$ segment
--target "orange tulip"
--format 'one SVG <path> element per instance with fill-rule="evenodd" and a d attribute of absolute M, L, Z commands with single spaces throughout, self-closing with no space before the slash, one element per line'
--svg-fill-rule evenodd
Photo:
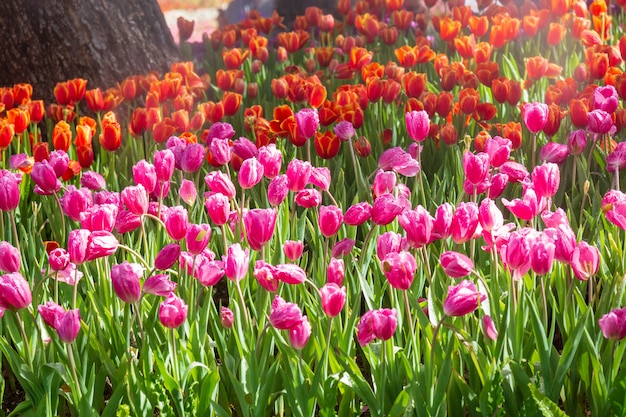
<path fill-rule="evenodd" d="M 222 58 L 224 62 L 225 66 L 227 70 L 232 70 L 239 69 L 250 53 L 250 50 L 247 49 L 242 51 L 240 48 L 235 48 L 228 50 L 224 50 L 222 53 Z"/>
<path fill-rule="evenodd" d="M 384 45 L 391 46 L 395 44 L 398 38 L 399 34 L 398 33 L 398 29 L 395 27 L 389 26 L 382 29 L 381 28 L 380 35 L 381 39 Z"/>
<path fill-rule="evenodd" d="M 412 111 L 419 111 L 424 110 L 424 106 L 422 102 L 415 98 L 410 98 L 406 101 L 404 109 L 404 113 L 408 113 Z"/>
<path fill-rule="evenodd" d="M 93 112 L 101 112 L 104 108 L 104 102 L 102 93 L 99 87 L 95 89 L 87 90 L 85 96 L 86 102 L 89 109 Z"/>
<path fill-rule="evenodd" d="M 565 113 L 561 111 L 559 105 L 553 103 L 549 105 L 548 120 L 546 124 L 543 129 L 543 132 L 549 137 L 554 136 L 558 131 L 561 125 L 561 121 L 565 114 Z"/>
<path fill-rule="evenodd" d="M 82 168 L 86 169 L 90 167 L 92 163 L 94 158 L 94 154 L 92 146 L 85 146 L 83 147 L 77 147 L 76 150 L 77 158 L 78 162 Z"/>
<path fill-rule="evenodd" d="M 164 118 L 164 119 L 154 124 L 152 128 L 152 132 L 154 141 L 158 143 L 163 143 L 176 132 L 177 127 L 173 120 L 169 118 Z"/>
<path fill-rule="evenodd" d="M 607 53 L 594 53 L 591 49 L 587 49 L 586 54 L 586 63 L 589 70 L 590 76 L 594 79 L 602 79 L 606 73 L 608 69 L 609 65 L 609 59 Z"/>
<path fill-rule="evenodd" d="M 108 112 L 103 116 L 102 121 L 102 133 L 100 134 L 99 141 L 102 148 L 108 151 L 112 152 L 117 150 L 121 145 L 122 138 L 120 125 L 117 120 L 114 112 Z"/>
<path fill-rule="evenodd" d="M 67 122 L 63 121 L 59 121 L 53 128 L 52 137 L 52 143 L 55 150 L 62 150 L 66 152 L 68 151 L 72 140 L 72 134 L 70 126 Z"/>
<path fill-rule="evenodd" d="M 385 104 L 389 104 L 393 103 L 400 93 L 402 89 L 401 84 L 394 80 L 385 80 L 384 85 L 382 96 L 382 99 Z"/>
<path fill-rule="evenodd" d="M 20 105 L 30 101 L 32 96 L 33 89 L 31 84 L 25 83 L 19 83 L 14 85 L 12 91 L 14 100 L 17 105 Z"/>
<path fill-rule="evenodd" d="M 488 62 L 490 61 L 493 47 L 490 43 L 486 42 L 481 42 L 476 45 L 475 53 L 474 54 L 474 58 L 477 64 Z"/>
<path fill-rule="evenodd" d="M 473 58 L 475 52 L 476 44 L 475 39 L 473 34 L 469 36 L 462 36 L 454 38 L 453 40 L 455 48 L 459 54 L 462 58 L 467 59 Z"/>
<path fill-rule="evenodd" d="M 339 107 L 336 103 L 332 101 L 326 100 L 318 111 L 319 111 L 319 118 L 321 126 L 327 126 L 333 123 L 338 119 L 339 113 Z"/>
<path fill-rule="evenodd" d="M 308 99 L 307 99 L 310 106 L 314 108 L 319 108 L 325 102 L 327 95 L 327 91 L 325 86 L 321 84 L 316 84 L 310 88 L 307 93 Z"/>
<path fill-rule="evenodd" d="M 5 149 L 9 147 L 12 141 L 15 134 L 14 128 L 13 124 L 9 123 L 6 119 L 0 119 L 0 151 Z"/>
<path fill-rule="evenodd" d="M 445 67 L 440 71 L 441 81 L 441 89 L 445 91 L 451 91 L 457 84 L 458 79 L 457 78 L 457 73 L 455 69 L 451 66 Z"/>
<path fill-rule="evenodd" d="M 497 109 L 494 104 L 490 103 L 486 103 L 482 102 L 484 103 L 479 103 L 476 109 L 476 115 L 477 120 L 488 121 L 494 118 L 497 113 Z"/>
<path fill-rule="evenodd" d="M 84 98 L 86 91 L 87 80 L 79 78 L 75 78 L 75 79 L 68 81 L 68 85 L 69 95 L 70 101 L 75 102 L 81 101 Z"/>
<path fill-rule="evenodd" d="M 544 58 L 539 56 L 535 56 L 527 59 L 526 64 L 526 70 L 527 78 L 533 80 L 538 80 L 542 78 L 546 73 L 548 69 L 548 61 Z"/>
<path fill-rule="evenodd" d="M 277 35 L 277 39 L 278 45 L 283 47 L 288 53 L 292 53 L 296 52 L 299 48 L 300 40 L 298 32 L 292 32 L 282 32 Z"/>
<path fill-rule="evenodd" d="M 49 142 L 37 142 L 32 145 L 32 150 L 34 162 L 40 162 L 44 160 L 49 160 L 50 155 L 49 146 Z"/>
<path fill-rule="evenodd" d="M 428 81 L 425 73 L 409 72 L 402 75 L 401 82 L 407 97 L 411 97 L 418 98 L 426 88 Z"/>
<path fill-rule="evenodd" d="M 44 104 L 43 100 L 33 100 L 28 102 L 28 110 L 30 118 L 31 123 L 39 123 L 44 118 L 45 112 Z"/>
<path fill-rule="evenodd" d="M 411 47 L 407 45 L 404 45 L 399 48 L 395 49 L 394 53 L 395 53 L 398 62 L 402 67 L 407 68 L 411 68 L 418 63 L 418 55 L 419 51 L 414 47 Z"/>
<path fill-rule="evenodd" d="M 512 143 L 512 149 L 514 150 L 520 148 L 522 143 L 521 128 L 521 123 L 517 122 L 509 122 L 501 126 L 501 135 L 505 138 L 509 139 Z"/>
<path fill-rule="evenodd" d="M 338 0 L 337 5 L 337 10 L 339 14 L 344 16 L 347 15 L 351 8 L 351 1 L 349 0 Z"/>
<path fill-rule="evenodd" d="M 361 76 L 363 81 L 367 82 L 369 78 L 382 78 L 385 73 L 385 67 L 380 64 L 381 63 L 376 62 L 372 62 L 362 67 L 361 72 Z"/>
<path fill-rule="evenodd" d="M 103 111 L 111 111 L 118 107 L 123 100 L 123 98 L 117 88 L 109 88 L 104 92 L 103 97 Z"/>
<path fill-rule="evenodd" d="M 231 92 L 226 92 L 222 98 L 221 102 L 222 102 L 224 109 L 224 115 L 228 116 L 232 116 L 239 110 L 242 100 L 242 95 L 237 93 Z"/>
<path fill-rule="evenodd" d="M 67 81 L 65 82 L 61 82 L 57 83 L 54 89 L 54 93 L 57 103 L 63 106 L 70 104 L 71 100 L 69 90 L 69 85 Z"/>
<path fill-rule="evenodd" d="M 192 34 L 194 29 L 195 21 L 191 20 L 191 21 L 186 19 L 182 16 L 177 17 L 177 25 L 179 36 L 181 42 L 188 40 Z"/>
<path fill-rule="evenodd" d="M 492 85 L 493 80 L 497 79 L 499 76 L 499 68 L 497 62 L 491 61 L 478 64 L 474 72 L 482 84 L 488 87 Z"/>
<path fill-rule="evenodd" d="M 92 139 L 95 132 L 88 124 L 76 125 L 76 136 L 74 144 L 78 147 L 81 146 L 92 146 Z"/>
<path fill-rule="evenodd" d="M 477 106 L 480 101 L 480 97 L 478 91 L 472 88 L 463 88 L 459 93 L 459 100 L 460 110 L 465 114 L 470 114 L 475 111 Z"/>
<path fill-rule="evenodd" d="M 612 23 L 612 15 L 602 14 L 599 16 L 592 15 L 592 22 L 594 30 L 599 33 L 602 39 L 605 40 L 610 38 L 611 29 Z"/>
<path fill-rule="evenodd" d="M 449 17 L 445 17 L 439 21 L 439 32 L 442 39 L 447 42 L 451 42 L 459 33 L 462 27 L 461 22 L 453 20 Z"/>
<path fill-rule="evenodd" d="M 568 13 L 572 7 L 571 0 L 551 0 L 551 12 L 557 16 L 562 16 Z"/>
<path fill-rule="evenodd" d="M 487 16 L 471 16 L 468 21 L 469 27 L 471 32 L 475 37 L 479 38 L 483 36 L 487 33 L 489 26 L 489 21 Z"/>
<path fill-rule="evenodd" d="M 588 121 L 587 114 L 590 109 L 587 99 L 572 99 L 569 104 L 569 108 L 570 110 L 569 114 L 573 125 L 578 128 L 586 128 Z"/>
<path fill-rule="evenodd" d="M 370 51 L 364 48 L 359 47 L 355 47 L 350 50 L 349 59 L 349 67 L 352 71 L 361 70 L 363 66 L 364 66 L 370 63 L 373 57 L 373 52 Z"/>
<path fill-rule="evenodd" d="M 454 96 L 450 92 L 442 91 L 437 95 L 437 99 L 435 108 L 438 115 L 444 120 L 450 113 L 452 109 Z"/>
<path fill-rule="evenodd" d="M 15 103 L 13 89 L 0 87 L 0 103 L 4 104 L 4 107 L 7 109 L 13 108 Z"/>
<path fill-rule="evenodd" d="M 452 8 L 452 16 L 454 20 L 461 23 L 461 28 L 468 26 L 469 20 L 473 15 L 473 12 L 470 6 L 456 6 Z"/>
<path fill-rule="evenodd" d="M 394 10 L 391 15 L 392 22 L 393 26 L 397 28 L 400 31 L 406 31 L 410 28 L 414 18 L 414 12 L 404 9 L 400 10 Z"/>
<path fill-rule="evenodd" d="M 334 52 L 334 48 L 330 47 L 319 47 L 315 49 L 315 56 L 317 61 L 321 68 L 325 68 L 329 66 L 330 63 L 333 58 Z"/>
<path fill-rule="evenodd" d="M 171 114 L 172 119 L 177 128 L 177 131 L 181 133 L 189 130 L 190 123 L 189 116 L 187 110 L 182 109 L 176 111 Z"/>
<path fill-rule="evenodd" d="M 371 43 L 374 42 L 380 31 L 380 24 L 376 16 L 368 13 L 356 15 L 355 26 L 361 35 L 365 35 L 367 43 Z"/>
<path fill-rule="evenodd" d="M 491 88 L 493 97 L 498 103 L 502 104 L 506 102 L 509 94 L 510 87 L 509 80 L 504 77 L 498 77 L 492 81 Z"/>
<path fill-rule="evenodd" d="M 30 115 L 28 111 L 24 109 L 20 108 L 13 108 L 8 110 L 6 115 L 9 123 L 13 124 L 14 128 L 15 134 L 20 135 L 27 129 L 30 123 Z"/>
<path fill-rule="evenodd" d="M 456 129 L 452 123 L 447 123 L 441 127 L 439 133 L 441 141 L 450 146 L 455 145 L 458 139 Z"/>
<path fill-rule="evenodd" d="M 340 149 L 341 144 L 341 140 L 331 131 L 327 131 L 323 133 L 318 131 L 315 135 L 314 143 L 315 149 L 317 153 L 321 158 L 326 159 L 331 159 L 337 155 Z"/>
<path fill-rule="evenodd" d="M 547 36 L 547 41 L 548 45 L 553 46 L 559 44 L 567 32 L 567 29 L 562 25 L 558 23 L 550 23 L 549 30 Z"/>
<path fill-rule="evenodd" d="M 222 91 L 230 91 L 233 87 L 237 78 L 241 78 L 243 76 L 243 72 L 239 70 L 231 70 L 225 71 L 220 69 L 216 73 L 216 81 L 218 88 Z"/>
<path fill-rule="evenodd" d="M 594 16 L 598 17 L 602 15 L 607 13 L 607 5 L 605 1 L 606 0 L 594 0 L 589 6 L 589 12 Z"/>
<path fill-rule="evenodd" d="M 124 79 L 121 84 L 120 89 L 121 94 L 125 101 L 130 101 L 134 100 L 137 96 L 138 91 L 137 84 L 137 79 L 133 76 Z"/>
<path fill-rule="evenodd" d="M 235 44 L 237 40 L 238 36 L 237 37 L 238 33 L 236 30 L 228 30 L 221 32 L 221 39 L 219 39 L 222 44 L 227 48 L 232 48 Z M 213 43 L 214 40 L 216 43 L 219 37 L 217 36 L 211 38 Z M 218 42 L 218 47 L 215 47 L 215 49 L 218 49 L 219 45 L 219 43 Z"/>
<path fill-rule="evenodd" d="M 524 32 L 524 34 L 530 38 L 534 37 L 537 33 L 539 29 L 539 17 L 531 15 L 528 15 L 523 17 L 522 23 Z"/>

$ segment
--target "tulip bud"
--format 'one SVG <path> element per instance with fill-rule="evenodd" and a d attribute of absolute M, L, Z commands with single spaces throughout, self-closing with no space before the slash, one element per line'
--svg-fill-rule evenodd
<path fill-rule="evenodd" d="M 121 264 L 112 266 L 110 275 L 114 291 L 122 301 L 132 304 L 138 301 L 141 295 L 141 291 L 140 278 L 143 274 L 144 268 L 140 265 L 136 263 L 130 263 L 125 261 Z"/>
<path fill-rule="evenodd" d="M 168 328 L 174 329 L 182 325 L 186 318 L 187 317 L 188 307 L 183 300 L 172 293 L 167 296 L 166 300 L 161 303 L 159 307 L 159 319 L 162 325 Z"/>
<path fill-rule="evenodd" d="M 72 343 L 76 338 L 80 329 L 80 313 L 78 308 L 74 310 L 70 310 L 66 312 L 59 318 L 55 322 L 54 326 L 61 341 L 68 343 Z"/>
<path fill-rule="evenodd" d="M 21 263 L 21 255 L 19 250 L 6 241 L 2 241 L 0 244 L 0 271 L 3 271 L 9 273 L 19 272 Z"/>
<path fill-rule="evenodd" d="M 226 307 L 221 307 L 220 316 L 221 323 L 223 327 L 230 329 L 233 326 L 234 322 L 234 316 L 233 311 Z"/>
<path fill-rule="evenodd" d="M 168 275 L 164 274 L 158 274 L 152 276 L 145 280 L 143 288 L 144 293 L 149 294 L 166 297 L 176 289 L 177 284 L 169 279 Z"/>

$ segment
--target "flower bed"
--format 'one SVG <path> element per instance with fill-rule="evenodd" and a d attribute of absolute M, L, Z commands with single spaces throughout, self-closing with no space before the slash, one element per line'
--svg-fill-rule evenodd
<path fill-rule="evenodd" d="M 626 369 L 621 365 L 626 347 L 624 194 L 619 189 L 626 156 L 622 142 L 624 82 L 622 9 L 608 10 L 604 1 L 497 5 L 479 1 L 480 13 L 449 0 L 442 15 L 413 12 L 397 0 L 338 1 L 339 19 L 310 7 L 290 31 L 280 31 L 281 18 L 255 16 L 207 36 L 201 60 L 175 63 L 169 73 L 132 76 L 105 92 L 77 78 L 57 84 L 55 104 L 31 100 L 32 90 L 26 83 L 0 89 L 0 143 L 3 168 L 0 172 L 0 283 L 2 379 L 4 398 L 17 386 L 25 393 L 12 415 L 320 415 L 571 415 L 625 415 Z M 181 40 L 191 37 L 193 23 L 180 19 Z"/>

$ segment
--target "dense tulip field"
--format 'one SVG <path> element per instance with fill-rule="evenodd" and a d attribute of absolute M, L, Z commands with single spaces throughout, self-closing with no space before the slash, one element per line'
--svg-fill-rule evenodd
<path fill-rule="evenodd" d="M 184 40 L 180 49 L 189 61 L 173 64 L 169 73 L 130 76 L 116 87 L 101 91 L 82 79 L 58 80 L 55 104 L 34 100 L 30 84 L 0 87 L 0 355 L 2 362 L 0 393 L 4 401 L 22 396 L 1 415 L 24 416 L 448 416 L 626 416 L 626 294 L 626 195 L 621 190 L 626 162 L 626 96 L 624 2 L 552 0 L 494 3 L 478 0 L 478 12 L 456 0 L 437 5 L 431 0 L 420 14 L 398 0 L 339 0 L 337 17 L 311 7 L 287 29 L 278 15 L 267 18 L 252 14 L 242 22 L 205 36 L 200 56 Z M 189 39 L 194 23 L 180 19 L 180 39 Z"/>

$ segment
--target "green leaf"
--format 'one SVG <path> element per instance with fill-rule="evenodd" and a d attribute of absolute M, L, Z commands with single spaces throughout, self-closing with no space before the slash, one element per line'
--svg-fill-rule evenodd
<path fill-rule="evenodd" d="M 531 322 L 536 343 L 536 350 L 539 355 L 540 360 L 541 376 L 542 374 L 543 382 L 545 387 L 552 387 L 552 373 L 550 365 L 550 357 L 551 347 L 548 342 L 545 330 L 542 323 L 542 320 L 539 315 L 537 305 L 529 296 L 528 304 L 530 307 Z"/>
<path fill-rule="evenodd" d="M 479 401 L 481 414 L 486 417 L 493 416 L 500 416 L 504 415 L 504 411 L 503 407 L 504 401 L 503 389 L 502 384 L 503 384 L 502 375 L 500 372 L 494 372 L 488 380 L 479 396 Z"/>
<path fill-rule="evenodd" d="M 580 341 L 582 337 L 591 309 L 588 309 L 580 319 L 567 341 L 564 347 L 555 372 L 551 387 L 550 398 L 557 398 L 561 390 L 567 374 L 570 370 L 571 365 L 575 357 L 580 356 L 578 352 L 580 345 Z"/>
<path fill-rule="evenodd" d="M 388 414 L 389 417 L 403 417 L 412 415 L 414 409 L 414 405 L 412 401 L 408 391 L 404 390 L 403 389 L 397 397 Z"/>
<path fill-rule="evenodd" d="M 528 386 L 531 392 L 533 398 L 536 404 L 544 417 L 567 417 L 567 415 L 553 402 L 542 393 L 533 384 L 529 384 Z"/>

